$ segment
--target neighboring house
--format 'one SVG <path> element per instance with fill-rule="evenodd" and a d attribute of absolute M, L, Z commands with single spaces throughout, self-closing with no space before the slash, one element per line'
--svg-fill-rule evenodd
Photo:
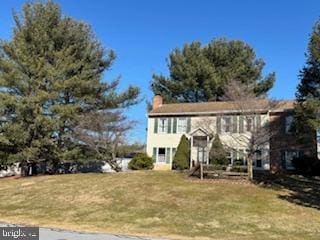
<path fill-rule="evenodd" d="M 246 153 L 250 142 L 238 141 L 246 136 L 249 140 L 254 126 L 276 126 L 276 131 L 272 131 L 268 140 L 259 149 L 256 153 L 254 159 L 254 168 L 261 170 L 270 170 L 274 172 L 293 169 L 292 162 L 292 158 L 304 155 L 317 156 L 317 151 L 316 132 L 310 132 L 310 139 L 307 144 L 301 144 L 292 132 L 292 128 L 294 101 L 277 101 L 275 107 L 269 110 L 265 100 L 261 100 L 255 101 L 255 106 L 259 108 L 254 110 L 255 114 L 253 118 L 243 118 L 243 112 L 236 107 L 235 102 L 214 102 L 192 103 L 163 104 L 162 96 L 156 95 L 153 100 L 153 109 L 148 113 L 147 148 L 147 154 L 153 157 L 155 164 L 155 169 L 162 170 L 168 170 L 172 168 L 172 161 L 181 137 L 184 133 L 189 138 L 191 150 L 190 159 L 190 168 L 196 162 L 200 162 L 209 163 L 209 153 L 213 136 L 218 133 L 221 140 L 228 152 L 228 158 L 231 164 L 242 162 L 246 165 Z M 248 103 L 246 111 L 250 114 L 250 105 Z"/>
<path fill-rule="evenodd" d="M 62 164 L 57 172 L 61 174 L 66 173 L 73 173 L 77 172 L 81 173 L 96 172 L 100 173 L 101 172 L 105 173 L 108 172 L 115 172 L 107 162 L 93 162 L 89 163 L 85 163 L 81 164 L 71 163 Z M 22 171 L 20 164 L 17 163 L 10 166 L 5 166 L 7 167 L 0 168 L 0 178 L 6 177 L 17 176 L 21 176 Z M 38 163 L 34 165 L 30 165 L 28 173 L 30 175 L 44 174 L 48 173 L 47 166 L 45 162 L 41 163 Z M 132 158 L 117 158 L 117 161 L 122 171 L 128 171 L 128 165 Z"/>
<path fill-rule="evenodd" d="M 21 169 L 20 164 L 16 163 L 17 164 L 13 164 L 9 166 L 4 167 L 0 167 L 0 178 L 4 177 L 8 177 L 20 175 L 21 173 Z"/>

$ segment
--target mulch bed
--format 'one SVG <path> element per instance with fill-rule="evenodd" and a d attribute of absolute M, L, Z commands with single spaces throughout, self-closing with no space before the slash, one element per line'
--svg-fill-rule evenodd
<path fill-rule="evenodd" d="M 205 178 L 202 180 L 195 176 L 193 176 L 185 178 L 189 181 L 203 183 L 221 183 L 226 184 L 224 183 L 233 184 L 253 184 L 253 183 L 246 179 L 240 178 L 242 179 L 228 178 Z"/>

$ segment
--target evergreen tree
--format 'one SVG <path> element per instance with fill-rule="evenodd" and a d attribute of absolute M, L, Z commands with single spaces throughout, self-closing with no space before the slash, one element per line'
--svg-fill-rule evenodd
<path fill-rule="evenodd" d="M 308 47 L 307 58 L 306 64 L 300 73 L 300 82 L 296 96 L 298 102 L 295 109 L 296 125 L 300 133 L 304 133 L 306 126 L 316 130 L 320 128 L 320 20 L 315 25 L 313 29 Z"/>
<path fill-rule="evenodd" d="M 241 41 L 221 39 L 217 39 L 202 47 L 200 42 L 194 42 L 190 44 L 186 44 L 182 49 L 176 49 L 170 54 L 168 64 L 170 76 L 166 77 L 162 75 L 153 75 L 152 85 L 151 86 L 154 94 L 159 94 L 163 96 L 166 102 L 201 102 L 222 100 L 224 94 L 224 88 L 230 80 L 236 80 L 247 85 L 255 85 L 255 92 L 257 96 L 265 94 L 272 88 L 275 80 L 275 74 L 271 73 L 265 77 L 262 76 L 262 71 L 265 64 L 262 59 L 257 59 L 254 50 L 247 44 Z"/>
<path fill-rule="evenodd" d="M 172 165 L 173 169 L 180 170 L 184 170 L 189 168 L 190 158 L 190 146 L 188 138 L 184 135 L 183 135 L 180 140 L 177 150 L 174 157 Z"/>
<path fill-rule="evenodd" d="M 87 24 L 76 21 L 69 17 L 62 15 L 60 7 L 51 1 L 44 3 L 40 2 L 24 4 L 22 14 L 14 14 L 15 25 L 12 39 L 7 41 L 1 41 L 0 46 L 0 115 L 2 122 L 0 126 L 0 141 L 1 149 L 10 149 L 9 160 L 22 162 L 42 159 L 55 161 L 62 160 L 71 160 L 76 158 L 79 152 L 77 148 L 78 144 L 74 136 L 74 128 L 78 125 L 79 116 L 91 111 L 97 111 L 103 109 L 112 109 L 128 106 L 135 103 L 139 92 L 138 88 L 130 87 L 124 92 L 119 95 L 116 91 L 118 80 L 107 83 L 102 81 L 104 71 L 110 68 L 115 58 L 115 53 L 102 47 Z"/>
<path fill-rule="evenodd" d="M 218 134 L 216 134 L 211 146 L 211 149 L 209 155 L 210 164 L 219 165 L 228 165 L 229 163 L 227 157 L 227 153 L 225 149 L 224 148 L 223 144 L 222 144 Z"/>

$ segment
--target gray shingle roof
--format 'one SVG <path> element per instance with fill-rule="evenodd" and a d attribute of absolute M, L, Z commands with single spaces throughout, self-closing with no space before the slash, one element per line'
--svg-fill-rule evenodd
<path fill-rule="evenodd" d="M 232 101 L 218 102 L 212 102 L 190 103 L 181 103 L 165 104 L 155 109 L 151 110 L 148 114 L 149 116 L 164 115 L 188 115 L 209 114 L 209 113 L 213 114 L 233 112 L 252 111 L 280 111 L 293 110 L 295 101 L 291 100 L 281 101 L 257 100 L 249 102 L 236 102 Z"/>

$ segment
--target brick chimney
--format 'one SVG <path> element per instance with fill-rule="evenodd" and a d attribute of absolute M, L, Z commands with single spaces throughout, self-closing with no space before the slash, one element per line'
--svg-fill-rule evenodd
<path fill-rule="evenodd" d="M 161 95 L 155 95 L 153 99 L 153 104 L 152 108 L 153 110 L 157 108 L 158 108 L 163 105 L 163 99 Z"/>

